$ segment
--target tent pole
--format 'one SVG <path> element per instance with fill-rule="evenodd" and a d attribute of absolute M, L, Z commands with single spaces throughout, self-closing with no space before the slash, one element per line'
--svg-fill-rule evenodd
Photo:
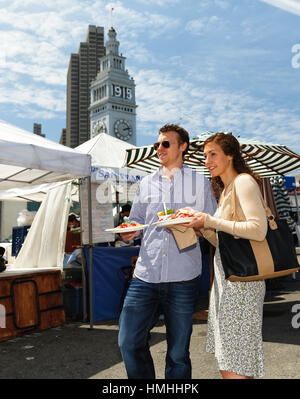
<path fill-rule="evenodd" d="M 87 322 L 88 318 L 87 313 L 87 285 L 86 272 L 87 268 L 86 259 L 84 251 L 84 250 L 83 246 L 81 249 L 82 267 L 82 274 L 83 292 L 83 296 L 82 294 L 83 300 L 83 321 L 86 322 Z"/>
<path fill-rule="evenodd" d="M 297 188 L 296 186 L 294 191 L 295 197 L 296 208 L 297 218 L 297 223 L 296 223 L 299 227 L 300 223 L 300 216 L 299 207 L 297 193 Z"/>
<path fill-rule="evenodd" d="M 92 226 L 92 204 L 91 191 L 92 193 L 91 186 L 91 176 L 88 176 L 88 210 L 89 232 L 89 303 L 90 325 L 90 329 L 93 329 L 93 247 Z"/>
<path fill-rule="evenodd" d="M 119 193 L 120 192 L 116 191 L 116 197 L 117 211 L 118 216 L 120 213 L 120 206 L 119 197 Z"/>
<path fill-rule="evenodd" d="M 88 317 L 87 316 L 87 278 L 86 280 L 87 273 L 86 275 L 87 269 L 86 258 L 85 256 L 82 237 L 82 232 L 81 234 L 81 249 L 82 269 L 82 274 L 83 294 L 82 296 L 83 300 L 83 322 L 87 322 Z M 80 207 L 81 227 L 82 229 L 82 213 L 83 215 L 81 196 L 81 191 L 82 179 L 79 179 L 78 186 L 78 195 Z"/>

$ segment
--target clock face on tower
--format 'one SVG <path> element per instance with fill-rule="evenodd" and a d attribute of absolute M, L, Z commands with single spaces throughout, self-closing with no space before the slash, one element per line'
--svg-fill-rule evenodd
<path fill-rule="evenodd" d="M 105 133 L 107 132 L 105 123 L 102 121 L 100 120 L 98 121 L 94 124 L 93 129 L 92 136 L 95 137 L 97 135 L 101 133 Z"/>
<path fill-rule="evenodd" d="M 132 134 L 132 129 L 130 125 L 126 120 L 120 119 L 121 120 L 117 120 L 114 125 L 114 132 L 117 138 L 124 140 L 129 140 Z"/>

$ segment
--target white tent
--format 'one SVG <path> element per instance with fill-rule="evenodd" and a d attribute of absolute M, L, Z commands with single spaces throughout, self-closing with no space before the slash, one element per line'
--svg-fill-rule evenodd
<path fill-rule="evenodd" d="M 22 187 L 12 188 L 5 190 L 0 190 L 0 200 L 18 201 L 19 202 L 21 201 L 26 202 L 30 201 L 37 202 L 42 202 L 45 198 L 49 190 L 57 188 L 62 185 L 66 185 L 68 183 L 72 182 L 72 180 L 65 181 L 61 181 L 49 183 L 40 184 L 36 185 L 27 185 Z M 72 191 L 71 195 L 73 201 L 78 201 L 78 191 L 76 186 L 72 186 Z"/>
<path fill-rule="evenodd" d="M 81 154 L 74 150 L 14 126 L 3 121 L 0 121 L 0 146 L 1 150 L 0 157 L 0 190 L 4 190 L 12 188 L 31 186 L 39 184 L 61 181 L 64 181 L 78 177 L 86 176 L 90 175 L 90 156 L 85 154 Z"/>
<path fill-rule="evenodd" d="M 138 184 L 143 177 L 149 173 L 141 172 L 134 169 L 124 168 L 127 153 L 126 150 L 136 148 L 135 146 L 105 133 L 102 133 L 75 148 L 76 152 L 87 153 L 91 155 L 91 181 L 92 185 L 91 190 L 91 207 L 93 212 L 92 217 L 94 222 L 92 227 L 93 243 L 114 241 L 115 236 L 111 233 L 104 232 L 105 228 L 110 228 L 114 227 L 114 217 L 116 218 L 119 213 L 119 209 L 120 203 L 124 202 L 133 201 L 136 192 L 138 188 Z M 83 233 L 82 239 L 85 245 L 89 241 L 88 234 L 90 225 L 89 218 L 87 214 L 87 197 L 88 185 L 83 181 L 80 187 L 81 199 L 81 218 Z M 117 204 L 113 210 L 113 204 Z"/>
<path fill-rule="evenodd" d="M 137 185 L 143 177 L 149 173 L 132 168 L 125 167 L 125 164 L 127 156 L 127 150 L 136 148 L 135 146 L 124 141 L 116 138 L 105 133 L 101 133 L 88 141 L 75 148 L 76 151 L 83 153 L 90 154 L 92 166 L 91 171 L 91 183 L 102 183 L 104 182 L 112 188 L 112 202 L 123 202 L 132 201 L 135 195 Z M 116 193 L 118 194 L 118 198 L 116 200 Z"/>
<path fill-rule="evenodd" d="M 118 203 L 120 198 L 119 194 L 123 194 L 123 198 L 127 197 L 129 201 L 133 199 L 136 189 L 137 184 L 148 172 L 142 172 L 124 167 L 127 155 L 126 150 L 135 148 L 135 146 L 113 137 L 105 133 L 101 133 L 88 141 L 75 148 L 76 151 L 91 155 L 91 161 L 92 165 L 91 172 L 91 182 L 99 184 L 104 182 L 113 190 L 112 201 Z M 100 219 L 91 215 L 91 209 L 96 207 L 91 205 L 94 199 L 89 191 L 90 211 L 88 217 L 84 218 L 84 211 L 82 214 L 82 227 L 85 224 L 84 219 L 89 219 L 88 229 L 83 228 L 83 230 L 88 230 L 88 237 L 93 237 L 94 233 L 97 229 L 92 226 L 92 220 L 96 220 Z M 93 290 L 90 288 L 89 293 L 90 319 L 90 328 L 93 328 Z M 92 256 L 92 247 L 90 244 L 89 253 L 90 264 L 89 267 L 89 286 L 93 287 Z M 80 186 L 82 194 L 85 189 L 91 189 L 91 185 L 86 187 Z M 84 312 L 86 312 L 86 305 L 84 302 Z M 119 199 L 116 199 L 117 192 Z"/>
<path fill-rule="evenodd" d="M 93 167 L 104 167 L 121 168 L 125 165 L 126 155 L 127 157 L 126 149 L 135 148 L 135 146 L 126 142 L 109 135 L 105 133 L 101 133 L 88 141 L 76 147 L 76 151 L 87 154 L 90 154 L 92 159 L 91 161 Z"/>
<path fill-rule="evenodd" d="M 3 195 L 0 199 L 5 199 L 5 192 L 17 190 L 19 197 L 27 195 L 30 191 L 37 192 L 41 187 L 46 188 L 47 184 L 60 181 L 65 181 L 91 175 L 91 155 L 78 153 L 74 150 L 34 134 L 0 120 L 0 144 L 1 148 L 0 159 L 0 191 Z M 58 233 L 56 242 L 64 242 L 71 188 L 69 182 L 69 187 L 63 186 L 57 188 L 57 195 L 66 202 L 62 212 L 58 199 L 54 193 L 49 191 L 46 197 L 46 201 L 26 238 L 26 242 L 35 244 L 23 247 L 19 254 L 17 267 L 23 268 L 52 267 L 60 266 L 63 254 L 62 245 L 57 247 L 57 252 L 53 253 L 54 235 L 54 230 Z M 35 249 L 28 257 L 28 248 Z"/>

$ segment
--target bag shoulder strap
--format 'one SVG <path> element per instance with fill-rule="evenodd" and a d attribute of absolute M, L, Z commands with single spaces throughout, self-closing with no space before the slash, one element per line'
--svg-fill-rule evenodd
<path fill-rule="evenodd" d="M 238 221 L 236 209 L 236 205 L 237 201 L 235 183 L 237 177 L 242 175 L 246 175 L 246 173 L 241 173 L 234 179 L 231 192 L 231 212 L 232 220 Z M 271 210 L 267 205 L 262 195 L 260 188 L 258 187 L 259 189 L 260 197 L 266 213 L 266 217 L 268 221 L 270 228 L 273 230 L 277 229 L 277 224 Z"/>

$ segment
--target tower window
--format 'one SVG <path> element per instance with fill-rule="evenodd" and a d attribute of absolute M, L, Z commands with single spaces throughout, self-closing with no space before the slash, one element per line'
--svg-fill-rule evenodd
<path fill-rule="evenodd" d="M 93 90 L 93 102 L 95 102 L 102 99 L 103 98 L 107 96 L 107 89 L 106 85 L 104 85 L 98 88 Z"/>

